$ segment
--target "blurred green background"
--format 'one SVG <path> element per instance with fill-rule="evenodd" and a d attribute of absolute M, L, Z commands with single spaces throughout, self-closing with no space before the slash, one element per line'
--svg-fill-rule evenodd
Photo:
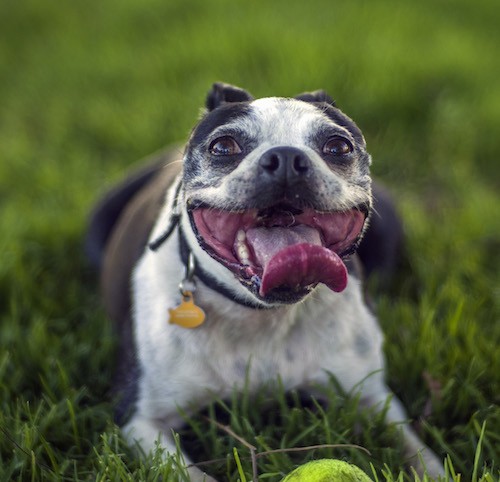
<path fill-rule="evenodd" d="M 411 271 L 395 289 L 394 299 L 381 295 L 378 311 L 388 338 L 389 380 L 416 419 L 423 413 L 430 393 L 423 372 L 439 382 L 424 436 L 439 453 L 450 453 L 457 469 L 470 476 L 480 428 L 486 420 L 485 444 L 478 464 L 498 474 L 500 451 L 500 348 L 500 217 L 496 212 L 500 199 L 500 5 L 497 0 L 378 0 L 243 1 L 209 0 L 2 0 L 0 7 L 0 440 L 0 480 L 42 478 L 42 474 L 97 473 L 98 460 L 91 450 L 112 432 L 110 407 L 103 402 L 109 382 L 114 339 L 98 303 L 95 277 L 83 260 L 81 244 L 87 216 L 99 194 L 137 160 L 172 142 L 184 141 L 199 114 L 210 84 L 219 80 L 240 85 L 258 96 L 291 96 L 304 91 L 324 88 L 362 129 L 374 159 L 373 173 L 392 190 L 405 222 Z"/>

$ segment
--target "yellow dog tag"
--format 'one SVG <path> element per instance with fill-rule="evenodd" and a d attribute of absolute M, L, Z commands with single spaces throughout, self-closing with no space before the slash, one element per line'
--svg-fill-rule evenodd
<path fill-rule="evenodd" d="M 185 328 L 195 328 L 201 325 L 205 319 L 205 314 L 203 310 L 194 303 L 192 291 L 185 291 L 182 296 L 182 300 L 179 306 L 173 309 L 169 309 L 169 323 L 178 325 Z"/>

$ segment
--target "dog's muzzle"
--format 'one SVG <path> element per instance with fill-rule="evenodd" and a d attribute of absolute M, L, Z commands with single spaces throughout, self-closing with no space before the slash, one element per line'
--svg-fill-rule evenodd
<path fill-rule="evenodd" d="M 347 269 L 342 259 L 354 251 L 360 239 L 368 209 L 366 205 L 346 211 L 324 212 L 313 209 L 315 192 L 311 187 L 313 171 L 309 157 L 301 150 L 293 147 L 281 146 L 266 151 L 259 160 L 259 167 L 255 182 L 259 185 L 259 204 L 266 208 L 231 211 L 227 211 L 193 201 L 188 209 L 192 227 L 202 248 L 214 258 L 233 272 L 237 278 L 257 296 L 267 302 L 297 302 L 320 282 L 337 292 L 344 290 L 347 284 Z"/>

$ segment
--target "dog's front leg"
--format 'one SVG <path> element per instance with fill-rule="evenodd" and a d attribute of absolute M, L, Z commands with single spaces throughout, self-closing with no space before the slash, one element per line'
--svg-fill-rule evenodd
<path fill-rule="evenodd" d="M 177 447 L 172 432 L 182 426 L 183 422 L 180 416 L 176 415 L 158 420 L 135 414 L 122 430 L 130 446 L 138 445 L 141 451 L 146 454 L 154 451 L 157 442 L 163 450 L 166 457 L 174 455 L 177 451 Z M 216 480 L 208 475 L 198 468 L 192 465 L 188 456 L 184 453 L 181 453 L 184 464 L 187 466 L 187 472 L 192 482 L 216 482 Z"/>
<path fill-rule="evenodd" d="M 425 445 L 408 423 L 408 416 L 401 402 L 389 389 L 384 383 L 382 375 L 377 373 L 369 377 L 363 385 L 361 402 L 365 406 L 373 407 L 380 410 L 384 408 L 386 403 L 389 403 L 386 416 L 386 422 L 400 424 L 400 428 L 403 438 L 405 456 L 408 458 L 408 465 L 414 468 L 421 478 L 426 473 L 433 478 L 443 474 L 443 464 L 432 450 Z"/>
<path fill-rule="evenodd" d="M 367 408 L 371 407 L 378 411 L 384 410 L 388 402 L 385 422 L 397 424 L 403 438 L 404 452 L 408 466 L 413 467 L 419 476 L 423 477 L 424 473 L 432 477 L 436 477 L 444 474 L 442 463 L 434 452 L 425 445 L 408 423 L 408 416 L 401 402 L 389 389 L 382 380 L 382 376 L 377 373 L 368 376 L 368 379 L 362 384 L 360 401 L 363 408 Z M 309 392 L 327 405 L 329 401 L 322 390 L 307 388 Z M 354 387 L 343 387 L 349 390 Z"/>

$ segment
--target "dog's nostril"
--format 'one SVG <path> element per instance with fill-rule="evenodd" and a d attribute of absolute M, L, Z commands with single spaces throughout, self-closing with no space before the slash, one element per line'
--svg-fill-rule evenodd
<path fill-rule="evenodd" d="M 281 147 L 272 149 L 267 152 L 260 158 L 259 163 L 261 170 L 268 176 L 272 176 L 273 179 L 278 178 L 285 180 L 287 179 L 292 180 L 292 179 L 306 176 L 309 172 L 311 168 L 311 162 L 307 155 L 297 148 L 289 147 Z"/>
<path fill-rule="evenodd" d="M 280 166 L 280 157 L 276 154 L 271 154 L 273 155 L 265 156 L 261 161 L 261 166 L 268 171 L 272 172 L 278 170 Z"/>
<path fill-rule="evenodd" d="M 294 157 L 293 162 L 293 167 L 295 171 L 296 172 L 300 174 L 306 173 L 307 172 L 309 168 L 309 164 L 308 159 L 302 156 L 302 155 L 298 155 Z"/>

